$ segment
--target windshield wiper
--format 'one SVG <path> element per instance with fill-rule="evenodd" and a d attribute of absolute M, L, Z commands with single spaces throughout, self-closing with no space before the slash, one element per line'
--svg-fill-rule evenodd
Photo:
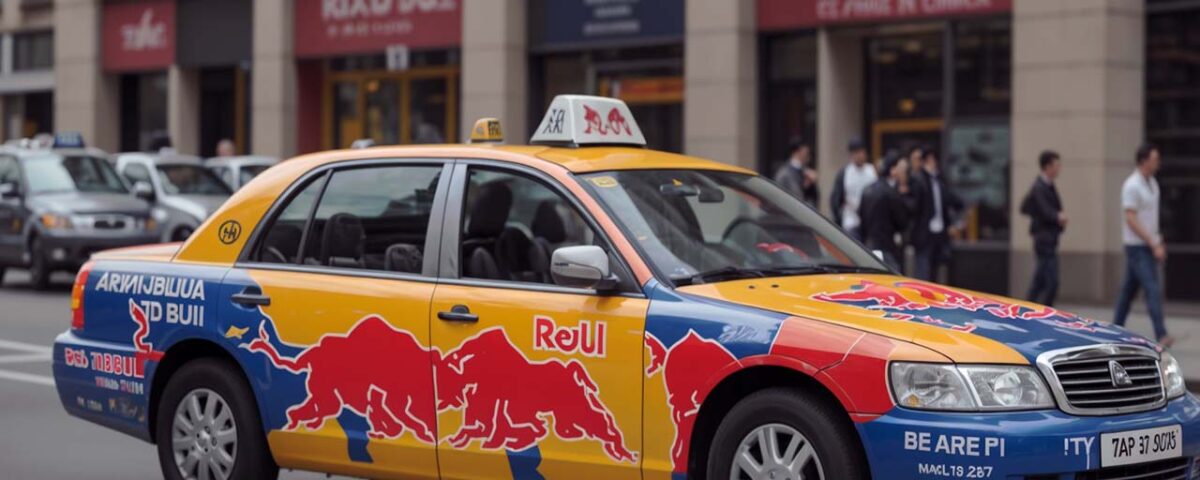
<path fill-rule="evenodd" d="M 819 264 L 820 267 L 826 270 L 826 273 L 867 273 L 890 274 L 895 273 L 888 270 L 879 268 L 853 265 L 837 264 Z"/>
<path fill-rule="evenodd" d="M 760 278 L 766 276 L 762 269 L 745 268 L 734 266 L 728 266 L 697 273 L 687 277 L 680 277 L 671 279 L 680 285 L 688 285 L 733 279 L 746 278 Z"/>
<path fill-rule="evenodd" d="M 813 264 L 812 265 L 781 267 L 748 268 L 732 266 L 728 266 L 702 272 L 686 277 L 671 278 L 680 286 L 706 283 L 736 279 L 825 274 L 844 273 L 869 273 L 890 274 L 894 273 L 887 270 L 871 267 L 837 264 Z"/>

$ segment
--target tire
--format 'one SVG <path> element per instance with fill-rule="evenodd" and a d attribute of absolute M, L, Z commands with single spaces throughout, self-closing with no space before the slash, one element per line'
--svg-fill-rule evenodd
<path fill-rule="evenodd" d="M 208 456 L 227 459 L 214 461 L 230 480 L 272 480 L 278 477 L 279 470 L 270 453 L 255 400 L 246 381 L 237 373 L 236 366 L 230 362 L 214 358 L 203 358 L 185 364 L 168 381 L 157 408 L 155 432 L 158 454 L 164 479 L 173 480 L 223 478 L 219 475 L 203 476 L 200 467 Z M 177 463 L 175 449 L 177 445 L 186 452 L 179 461 L 197 458 L 186 477 L 181 465 Z M 191 414 L 190 408 L 179 409 L 186 399 L 189 407 L 194 399 L 198 401 L 200 415 Z M 185 419 L 191 420 L 192 430 L 176 424 L 176 414 L 183 414 Z M 188 440 L 193 446 L 189 448 L 183 442 L 177 442 L 180 438 Z M 208 425 L 208 430 L 202 430 L 200 425 Z M 234 444 L 227 443 L 231 437 Z"/>
<path fill-rule="evenodd" d="M 799 477 L 787 471 L 776 469 L 774 478 L 768 475 L 771 462 L 763 461 L 762 450 L 757 448 L 767 436 L 758 436 L 758 432 L 774 431 L 778 452 L 786 452 L 793 440 L 797 441 L 792 459 L 809 458 L 799 462 L 805 479 L 840 480 L 870 479 L 869 468 L 856 432 L 848 422 L 838 422 L 847 414 L 818 397 L 791 389 L 773 388 L 754 393 L 737 403 L 720 423 L 709 452 L 706 470 L 708 480 L 756 478 L 794 479 Z M 735 455 L 740 455 L 744 444 L 751 459 L 757 458 L 759 467 L 768 467 L 759 478 L 734 469 Z M 806 451 L 811 451 L 815 456 L 806 457 Z"/>
<path fill-rule="evenodd" d="M 52 272 L 46 261 L 44 249 L 40 238 L 34 237 L 30 244 L 30 263 L 29 267 L 30 283 L 33 289 L 38 290 L 43 290 L 48 289 Z"/>

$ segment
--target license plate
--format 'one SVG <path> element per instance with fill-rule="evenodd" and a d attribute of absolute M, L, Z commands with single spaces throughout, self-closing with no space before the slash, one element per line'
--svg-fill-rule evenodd
<path fill-rule="evenodd" d="M 1163 427 L 1101 434 L 1101 467 L 1108 467 L 1140 463 L 1180 457 L 1182 450 L 1181 426 L 1177 425 Z"/>

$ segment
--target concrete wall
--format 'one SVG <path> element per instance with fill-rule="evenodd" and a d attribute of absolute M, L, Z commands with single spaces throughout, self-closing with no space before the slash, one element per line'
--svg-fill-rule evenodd
<path fill-rule="evenodd" d="M 251 139 L 249 150 L 256 154 L 276 156 L 282 158 L 293 156 L 297 151 L 296 131 L 298 126 L 297 113 L 296 64 L 293 55 L 293 0 L 254 0 L 253 54 L 251 82 Z"/>
<path fill-rule="evenodd" d="M 863 116 L 863 103 L 865 94 L 864 61 L 862 50 L 863 40 L 859 34 L 821 29 L 817 37 L 817 158 L 822 159 L 819 174 L 820 191 L 825 198 L 821 199 L 824 213 L 829 214 L 838 206 L 829 205 L 828 199 L 837 173 L 848 161 L 847 145 L 851 138 L 861 137 L 865 120 Z"/>
<path fill-rule="evenodd" d="M 465 0 L 463 7 L 462 69 L 460 102 L 462 115 L 459 122 L 461 140 L 467 140 L 475 119 L 494 116 L 500 120 L 508 143 L 526 143 L 528 94 L 526 38 L 526 0 Z"/>
<path fill-rule="evenodd" d="M 685 97 L 693 100 L 684 102 L 684 151 L 688 154 L 735 164 L 752 169 L 757 166 L 758 114 L 757 80 L 758 72 L 757 35 L 755 20 L 755 1 L 690 0 L 685 7 L 685 57 L 684 61 Z"/>
<path fill-rule="evenodd" d="M 1037 155 L 1045 148 L 1055 149 L 1062 155 L 1064 170 L 1058 186 L 1070 222 L 1061 242 L 1062 262 L 1062 286 L 1059 297 L 1069 300 L 1110 301 L 1118 285 L 1121 260 L 1119 189 L 1122 181 L 1133 170 L 1135 149 L 1144 136 L 1144 19 L 1143 2 L 1112 0 L 1077 2 L 1018 0 L 1014 3 L 1013 22 L 1012 187 L 1011 191 L 1012 245 L 1010 286 L 1013 292 L 1025 292 L 1033 266 L 1032 246 L 1028 231 L 1028 218 L 1019 214 L 1020 202 L 1038 172 Z"/>
<path fill-rule="evenodd" d="M 80 131 L 90 144 L 113 152 L 119 147 L 118 84 L 116 77 L 102 72 L 100 52 L 99 32 L 101 20 L 101 2 L 97 0 L 57 0 L 54 9 L 55 40 L 54 45 L 56 88 L 54 97 L 55 107 L 55 130 L 60 131 Z"/>

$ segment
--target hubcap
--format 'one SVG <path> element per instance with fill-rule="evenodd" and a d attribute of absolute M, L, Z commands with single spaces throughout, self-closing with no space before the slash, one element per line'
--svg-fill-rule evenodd
<path fill-rule="evenodd" d="M 177 407 L 174 418 L 171 439 L 175 462 L 183 478 L 190 480 L 225 480 L 229 478 L 235 465 L 237 432 L 233 413 L 227 402 L 217 393 L 208 389 L 197 389 L 188 393 Z"/>
<path fill-rule="evenodd" d="M 822 480 L 826 478 L 822 471 L 819 459 L 811 443 L 797 430 L 787 425 L 775 423 L 760 426 L 750 432 L 740 443 L 734 455 L 730 473 L 730 480 Z"/>

